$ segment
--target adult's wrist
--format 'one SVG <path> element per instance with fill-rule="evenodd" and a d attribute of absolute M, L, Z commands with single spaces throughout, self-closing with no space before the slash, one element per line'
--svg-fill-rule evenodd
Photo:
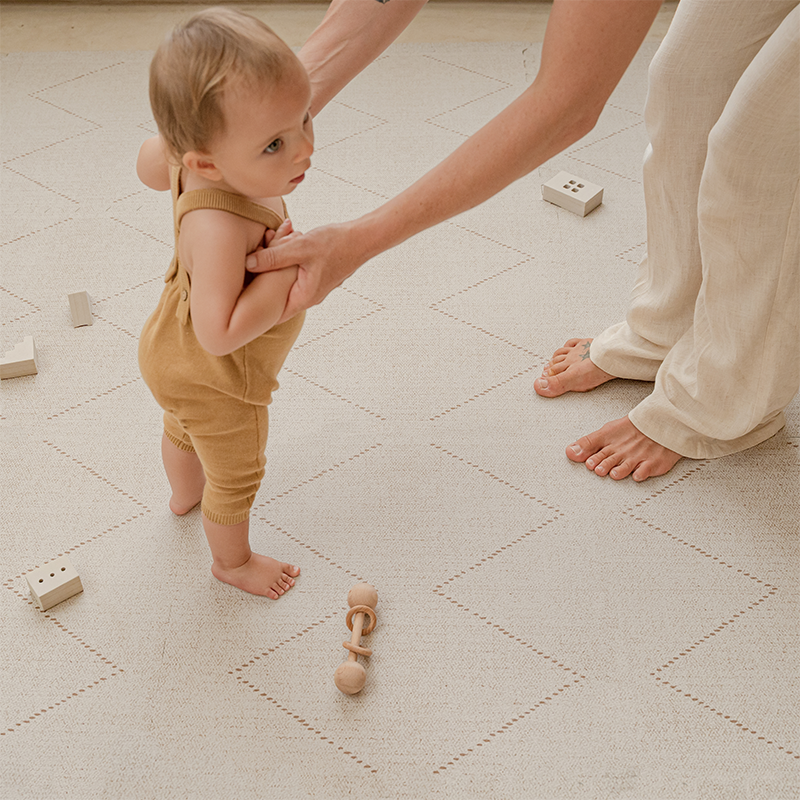
<path fill-rule="evenodd" d="M 391 239 L 387 235 L 388 231 L 381 209 L 377 209 L 354 220 L 344 223 L 346 240 L 352 244 L 355 261 L 360 266 L 393 246 Z"/>

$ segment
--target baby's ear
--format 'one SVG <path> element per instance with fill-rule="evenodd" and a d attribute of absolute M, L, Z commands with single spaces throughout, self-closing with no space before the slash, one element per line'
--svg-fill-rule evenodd
<path fill-rule="evenodd" d="M 189 151 L 183 155 L 182 162 L 187 169 L 210 180 L 217 181 L 222 179 L 221 173 L 214 163 L 211 157 L 198 151 Z"/>

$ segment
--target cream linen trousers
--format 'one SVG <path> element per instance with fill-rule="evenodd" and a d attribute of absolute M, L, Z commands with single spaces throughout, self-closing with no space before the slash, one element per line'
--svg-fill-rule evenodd
<path fill-rule="evenodd" d="M 645 122 L 650 139 L 644 162 L 648 246 L 632 294 L 626 321 L 608 329 L 591 343 L 591 361 L 614 376 L 655 382 L 653 394 L 630 412 L 629 419 L 643 434 L 687 458 L 719 457 L 756 445 L 773 435 L 785 425 L 784 412 L 800 386 L 800 0 L 681 0 L 671 27 L 650 68 Z"/>

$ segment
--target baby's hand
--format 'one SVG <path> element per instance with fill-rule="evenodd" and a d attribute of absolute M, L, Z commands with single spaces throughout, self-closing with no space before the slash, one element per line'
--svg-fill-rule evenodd
<path fill-rule="evenodd" d="M 294 231 L 291 220 L 287 218 L 281 224 L 277 230 L 266 229 L 262 243 L 252 252 L 256 253 L 270 246 L 274 246 L 277 242 L 282 240 L 287 241 L 291 239 L 298 238 L 302 235 L 300 232 Z M 254 267 L 256 268 L 248 271 L 258 272 L 257 262 Z"/>

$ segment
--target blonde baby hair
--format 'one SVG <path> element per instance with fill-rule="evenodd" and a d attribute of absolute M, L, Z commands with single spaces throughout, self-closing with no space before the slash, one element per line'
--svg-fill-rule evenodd
<path fill-rule="evenodd" d="M 266 88 L 280 80 L 290 65 L 299 63 L 291 49 L 263 22 L 249 15 L 229 7 L 213 7 L 197 13 L 171 31 L 157 51 L 150 66 L 150 100 L 154 117 L 169 154 L 177 164 L 184 154 L 194 150 L 206 153 L 215 137 L 224 131 L 225 122 L 222 107 L 222 94 L 227 83 L 234 79 L 245 81 L 247 85 Z"/>

